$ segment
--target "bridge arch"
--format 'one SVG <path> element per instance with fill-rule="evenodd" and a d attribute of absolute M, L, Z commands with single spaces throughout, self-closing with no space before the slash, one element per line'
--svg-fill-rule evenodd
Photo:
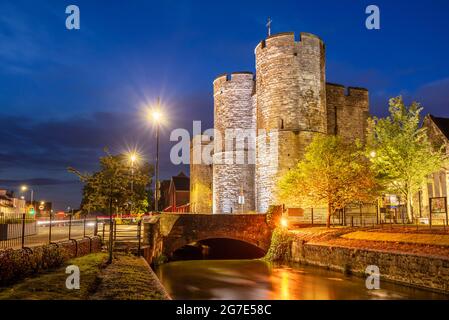
<path fill-rule="evenodd" d="M 265 214 L 217 214 L 213 215 L 209 214 L 162 214 L 160 220 L 160 228 L 163 239 L 162 251 L 165 256 L 170 257 L 174 251 L 187 245 L 196 242 L 209 239 L 228 239 L 241 241 L 252 245 L 260 249 L 264 252 L 267 252 L 270 244 L 272 231 L 267 223 Z"/>

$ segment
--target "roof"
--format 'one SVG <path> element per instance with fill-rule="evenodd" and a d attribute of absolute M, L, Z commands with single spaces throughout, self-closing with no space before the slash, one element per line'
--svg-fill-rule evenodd
<path fill-rule="evenodd" d="M 430 115 L 431 118 L 435 124 L 445 136 L 448 140 L 449 138 L 449 118 L 445 118 L 437 117 Z"/>
<path fill-rule="evenodd" d="M 179 175 L 171 177 L 174 184 L 176 191 L 189 191 L 190 189 L 190 178 L 186 176 L 182 171 Z"/>

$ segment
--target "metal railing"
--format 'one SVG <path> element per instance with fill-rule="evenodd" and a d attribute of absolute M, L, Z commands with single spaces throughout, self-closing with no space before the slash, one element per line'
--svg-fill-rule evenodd
<path fill-rule="evenodd" d="M 98 220 L 94 218 L 89 218 L 75 219 L 71 216 L 63 219 L 51 217 L 44 219 L 37 219 L 33 216 L 28 214 L 17 214 L 0 217 L 0 250 L 11 248 L 16 249 L 20 248 L 31 247 L 47 244 L 75 239 L 76 240 L 94 236 L 98 234 Z"/>
<path fill-rule="evenodd" d="M 112 218 L 112 225 L 110 218 L 98 219 L 98 233 L 104 240 L 104 242 L 108 247 L 109 245 L 110 234 L 112 233 L 112 243 L 113 249 L 121 249 L 126 248 L 137 249 L 137 253 L 140 254 L 143 238 L 143 220 L 139 218 Z"/>

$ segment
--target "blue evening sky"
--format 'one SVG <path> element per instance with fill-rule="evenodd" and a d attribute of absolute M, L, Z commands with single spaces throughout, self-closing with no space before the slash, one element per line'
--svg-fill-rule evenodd
<path fill-rule="evenodd" d="M 203 120 L 203 129 L 211 128 L 213 118 L 212 80 L 223 72 L 254 70 L 254 48 L 266 34 L 265 24 L 268 17 L 273 19 L 272 33 L 289 31 L 314 33 L 325 41 L 327 53 L 327 81 L 352 86 L 361 86 L 370 89 L 372 114 L 386 115 L 388 97 L 402 94 L 408 101 L 417 100 L 423 104 L 426 113 L 449 117 L 449 1 L 298 1 L 154 1 L 132 0 L 128 1 L 2 0 L 0 6 L 0 186 L 15 189 L 22 183 L 33 185 L 37 198 L 53 201 L 57 209 L 79 206 L 81 185 L 65 169 L 72 165 L 83 171 L 95 170 L 97 158 L 106 146 L 117 153 L 136 144 L 149 161 L 154 158 L 154 133 L 142 116 L 142 108 L 160 95 L 170 119 L 162 133 L 162 153 L 161 176 L 167 178 L 189 167 L 169 164 L 169 134 L 172 128 L 192 128 L 192 120 Z M 81 13 L 81 30 L 70 31 L 65 28 L 65 7 L 71 4 L 79 5 Z M 365 25 L 365 7 L 370 4 L 379 5 L 381 13 L 381 30 L 366 30 Z"/>

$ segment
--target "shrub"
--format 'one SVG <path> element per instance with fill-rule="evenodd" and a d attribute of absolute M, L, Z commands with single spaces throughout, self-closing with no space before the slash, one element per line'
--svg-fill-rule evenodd
<path fill-rule="evenodd" d="M 61 266 L 65 259 L 64 250 L 54 245 L 48 245 L 46 246 L 38 247 L 32 250 L 28 249 L 22 249 L 18 250 L 10 249 L 0 251 L 0 286 L 8 285 L 26 277 L 48 269 L 52 269 Z"/>
<path fill-rule="evenodd" d="M 290 260 L 291 252 L 291 245 L 293 240 L 293 236 L 289 233 L 287 229 L 277 227 L 273 232 L 270 247 L 264 259 L 271 261 L 286 261 Z"/>

